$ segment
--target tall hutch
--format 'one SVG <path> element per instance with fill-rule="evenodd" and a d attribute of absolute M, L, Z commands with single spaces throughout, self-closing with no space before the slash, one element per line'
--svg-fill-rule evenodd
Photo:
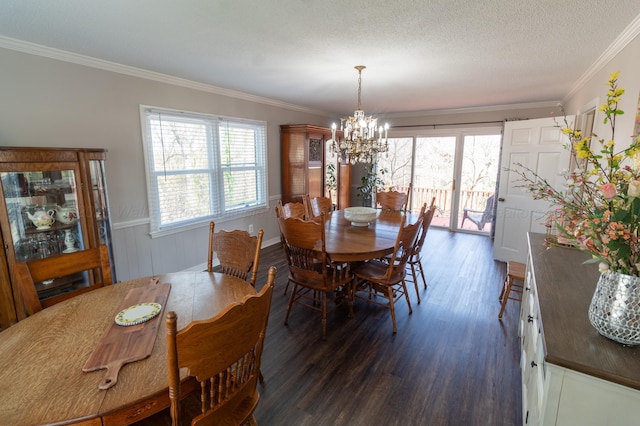
<path fill-rule="evenodd" d="M 20 147 L 0 147 L 0 231 L 3 243 L 0 247 L 0 328 L 4 329 L 25 317 L 21 295 L 15 284 L 14 265 L 18 262 L 54 256 L 103 245 L 108 245 L 112 269 L 114 264 L 111 240 L 111 227 L 108 206 L 104 163 L 107 151 L 100 149 L 34 148 Z M 43 299 L 67 292 L 72 292 L 93 283 L 94 276 L 89 272 L 35 284 L 39 297 Z M 112 270 L 112 279 L 116 280 L 115 271 Z"/>
<path fill-rule="evenodd" d="M 328 173 L 333 173 L 338 187 L 330 192 L 337 208 L 341 209 L 350 206 L 351 165 L 339 162 L 336 156 L 332 156 L 329 152 L 328 143 L 331 139 L 331 129 L 318 126 L 301 124 L 281 125 L 281 156 L 282 184 L 282 202 L 300 202 L 307 193 L 310 197 L 329 196 L 329 189 L 326 184 Z"/>

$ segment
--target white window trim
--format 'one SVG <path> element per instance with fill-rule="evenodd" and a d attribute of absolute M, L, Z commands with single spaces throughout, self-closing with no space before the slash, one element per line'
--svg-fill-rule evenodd
<path fill-rule="evenodd" d="M 218 223 L 264 213 L 269 211 L 267 144 L 267 123 L 263 121 L 214 115 L 146 105 L 140 105 L 140 114 L 145 166 L 145 175 L 147 186 L 147 196 L 149 216 L 150 236 L 155 238 L 199 228 L 213 220 Z M 155 206 L 156 202 L 153 194 L 157 192 L 152 189 L 154 184 L 152 177 L 150 159 L 150 144 L 147 119 L 148 111 L 166 112 L 168 114 L 184 114 L 189 117 L 214 121 L 213 131 L 217 131 L 218 126 L 216 122 L 225 121 L 263 126 L 264 139 L 261 143 L 262 153 L 262 164 L 256 167 L 264 172 L 260 178 L 262 190 L 262 199 L 259 205 L 237 209 L 226 212 L 204 216 L 172 225 L 167 225 L 160 227 L 159 208 Z M 220 164 L 220 157 L 216 151 L 210 160 Z M 215 143 L 208 148 L 217 150 L 218 146 Z M 218 169 L 213 172 L 222 175 L 222 170 Z"/>

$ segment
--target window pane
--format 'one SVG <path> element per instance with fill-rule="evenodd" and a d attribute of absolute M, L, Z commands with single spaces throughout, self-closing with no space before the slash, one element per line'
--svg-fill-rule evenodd
<path fill-rule="evenodd" d="M 385 168 L 388 172 L 384 177 L 386 184 L 399 191 L 406 192 L 411 181 L 411 171 L 412 167 L 411 162 L 412 156 L 413 142 L 413 138 L 389 138 L 389 149 L 388 153 L 378 155 L 378 169 Z"/>
<path fill-rule="evenodd" d="M 208 169 L 207 141 L 208 130 L 206 124 L 183 121 L 184 119 L 167 116 L 157 115 L 150 122 L 153 144 L 153 157 L 154 169 L 166 171 Z"/>
<path fill-rule="evenodd" d="M 247 206 L 252 206 L 258 203 L 257 181 L 256 171 L 252 170 L 246 171 L 225 171 L 224 176 L 225 188 L 224 193 L 226 204 L 224 209 L 231 210 Z"/>
<path fill-rule="evenodd" d="M 211 215 L 210 201 L 209 174 L 181 174 L 177 175 L 159 176 L 156 181 L 158 189 L 160 213 L 160 220 L 163 225 Z"/>
<path fill-rule="evenodd" d="M 223 166 L 238 165 L 248 165 L 255 166 L 256 162 L 256 156 L 255 152 L 256 142 L 255 131 L 251 128 L 228 127 L 228 125 L 220 127 L 220 136 L 221 142 L 220 146 L 221 162 Z"/>
<path fill-rule="evenodd" d="M 424 203 L 430 204 L 432 197 L 436 197 L 436 204 L 438 208 L 438 215 L 432 223 L 436 225 L 445 225 L 449 222 L 452 200 L 453 172 L 455 156 L 456 136 L 449 137 L 421 137 L 416 139 L 416 163 L 412 204 L 413 208 L 419 208 Z"/>

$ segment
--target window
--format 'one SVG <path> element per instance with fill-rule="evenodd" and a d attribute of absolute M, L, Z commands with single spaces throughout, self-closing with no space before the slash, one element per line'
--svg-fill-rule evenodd
<path fill-rule="evenodd" d="M 245 216 L 257 210 L 267 208 L 266 155 L 266 122 L 213 116 L 147 107 L 141 107 L 143 134 L 149 195 L 149 206 L 152 236 L 159 236 L 175 230 L 215 219 Z"/>

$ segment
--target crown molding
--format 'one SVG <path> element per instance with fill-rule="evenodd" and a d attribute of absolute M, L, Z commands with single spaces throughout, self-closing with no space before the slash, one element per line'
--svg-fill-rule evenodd
<path fill-rule="evenodd" d="M 477 113 L 524 109 L 551 108 L 558 107 L 559 101 L 545 101 L 543 102 L 538 102 L 511 104 L 496 105 L 490 106 L 474 107 L 458 108 L 434 110 L 416 111 L 385 114 L 384 118 L 417 117 L 436 116 L 462 114 Z"/>
<path fill-rule="evenodd" d="M 47 58 L 76 64 L 112 72 L 173 85 L 224 96 L 233 98 L 301 112 L 327 116 L 328 112 L 313 109 L 272 99 L 210 85 L 151 71 L 99 59 L 62 50 L 6 37 L 0 35 L 0 48 L 4 48 Z"/>
<path fill-rule="evenodd" d="M 640 15 L 638 15 L 613 42 L 596 60 L 576 82 L 564 98 L 562 103 L 565 103 L 589 81 L 595 74 L 601 70 L 618 54 L 632 41 L 640 34 Z"/>

